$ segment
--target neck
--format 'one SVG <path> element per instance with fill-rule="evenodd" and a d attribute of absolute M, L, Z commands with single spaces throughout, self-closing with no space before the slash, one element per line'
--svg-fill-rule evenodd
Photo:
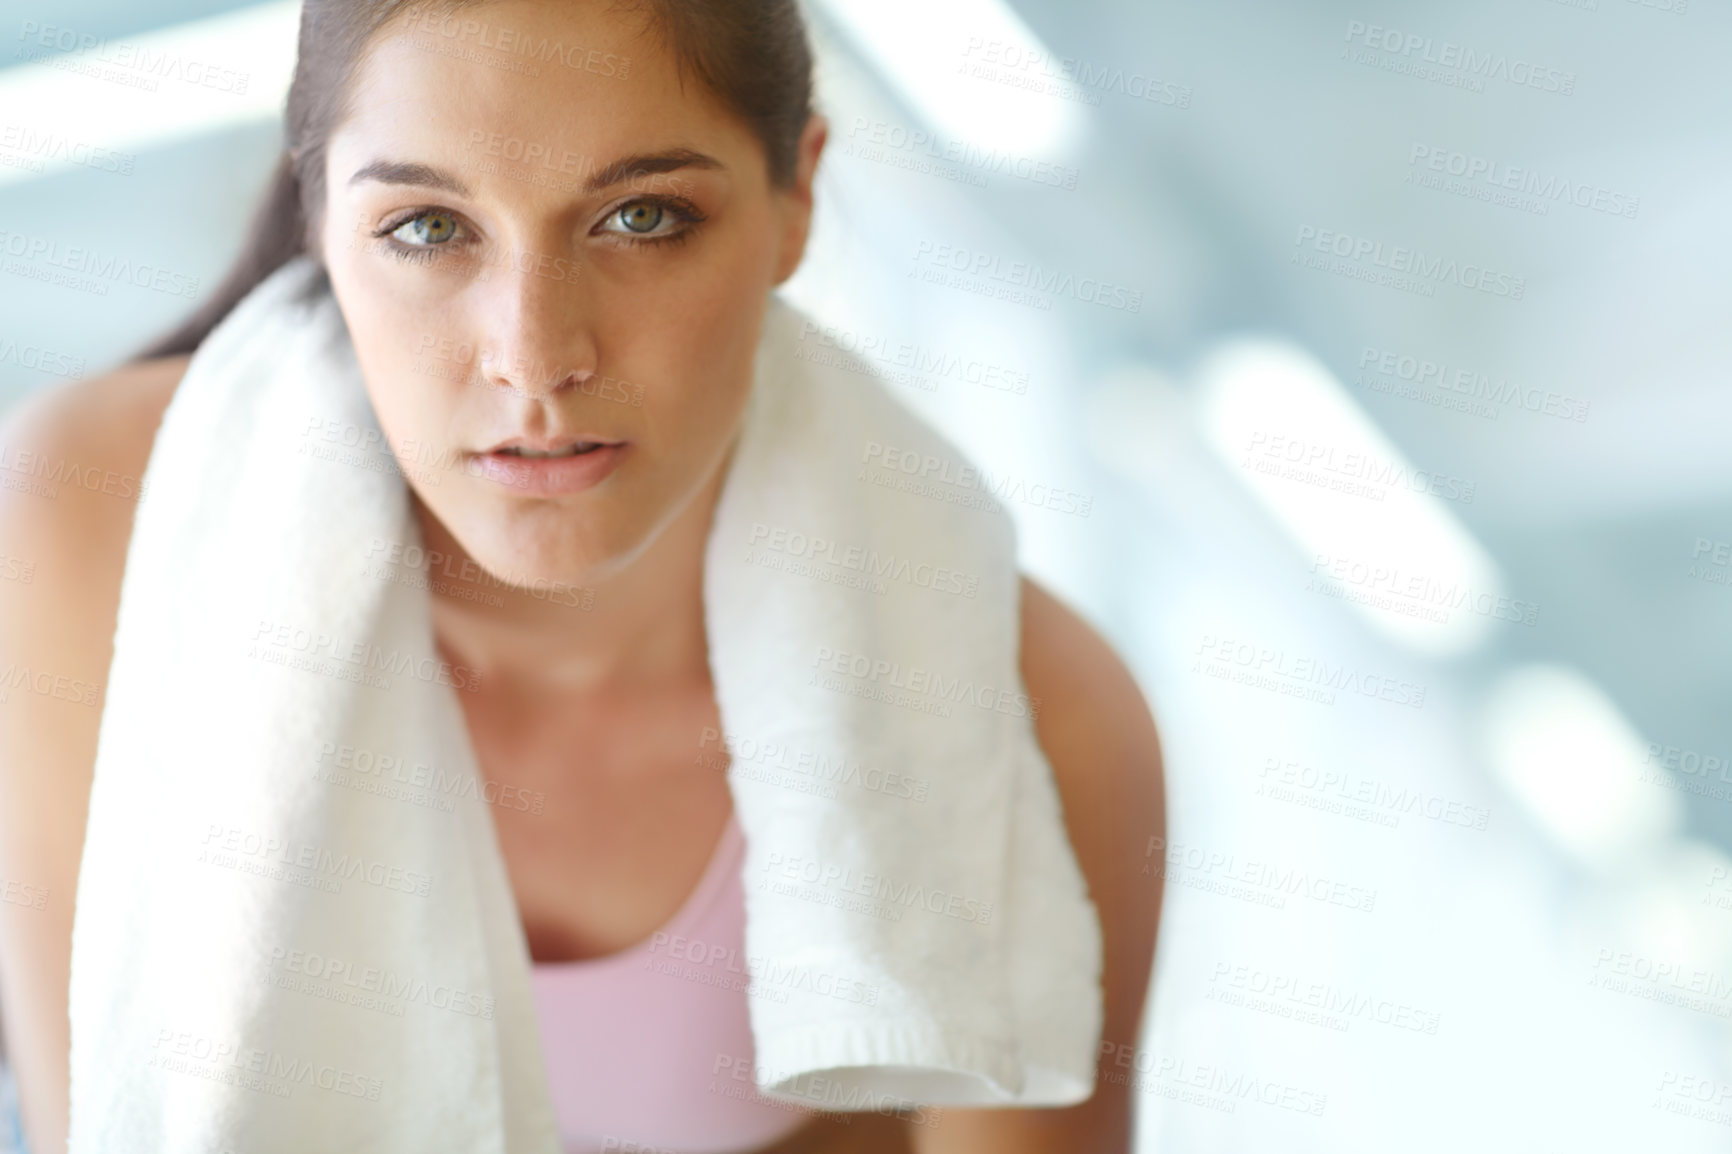
<path fill-rule="evenodd" d="M 430 595 L 436 643 L 455 662 L 476 670 L 489 690 L 596 693 L 618 688 L 682 684 L 709 679 L 703 605 L 703 557 L 713 513 L 726 472 L 725 462 L 686 507 L 631 563 L 598 584 L 577 587 L 559 585 L 544 591 L 531 591 L 491 581 L 440 521 L 416 498 L 413 502 L 426 547 L 453 559 L 438 572 Z"/>

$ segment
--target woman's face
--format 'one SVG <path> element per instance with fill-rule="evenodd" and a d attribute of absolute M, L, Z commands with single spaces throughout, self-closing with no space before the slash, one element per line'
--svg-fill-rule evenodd
<path fill-rule="evenodd" d="M 630 564 L 712 479 L 729 451 L 750 388 L 753 360 L 769 289 L 792 273 L 803 249 L 810 208 L 810 169 L 822 144 L 821 126 L 809 126 L 800 179 L 787 191 L 771 187 L 758 139 L 689 75 L 682 91 L 673 56 L 643 19 L 605 4 L 508 1 L 464 9 L 445 24 L 412 15 L 381 30 L 355 77 L 351 115 L 329 139 L 322 251 L 378 419 L 412 491 L 474 560 L 507 583 L 596 584 Z"/>

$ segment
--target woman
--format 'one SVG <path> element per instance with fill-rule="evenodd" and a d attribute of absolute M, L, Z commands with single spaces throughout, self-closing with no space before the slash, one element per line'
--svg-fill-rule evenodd
<path fill-rule="evenodd" d="M 0 444 L 138 478 L 191 350 L 245 292 L 299 251 L 325 266 L 377 417 L 408 482 L 426 546 L 446 559 L 431 584 L 437 646 L 480 680 L 460 697 L 484 774 L 540 800 L 534 807 L 490 806 L 537 977 L 637 950 L 705 898 L 704 916 L 740 919 L 723 887 L 732 803 L 725 777 L 691 754 L 719 724 L 706 656 L 701 583 L 705 536 L 744 409 L 768 295 L 801 261 L 826 126 L 809 108 L 810 56 L 795 5 L 781 0 L 658 0 L 640 5 L 514 0 L 433 10 L 388 0 L 308 0 L 288 114 L 289 149 L 240 264 L 206 311 L 146 357 L 104 377 L 36 398 L 9 418 Z M 1158 919 L 1159 886 L 1140 873 L 1149 839 L 1165 833 L 1158 741 L 1139 691 L 1107 646 L 1067 608 L 1024 580 L 1020 662 L 1075 853 L 1103 925 L 1104 1052 L 1121 1059 L 1136 1042 Z M 0 989 L 28 1138 L 37 1152 L 62 1148 L 67 1124 L 69 941 L 100 710 L 52 696 L 13 695 L 0 736 L 0 869 L 51 894 L 43 909 L 0 904 Z M 0 542 L 34 566 L 32 583 L 0 583 L 0 660 L 100 686 L 106 680 L 134 505 L 111 494 L 68 487 L 58 498 L 0 493 Z M 1102 1076 L 1087 1103 L 1055 1110 L 946 1110 L 936 1125 L 868 1113 L 845 1121 L 772 1108 L 707 1135 L 702 1150 L 916 1150 L 926 1154 L 1129 1150 L 1130 1103 L 1123 1079 Z M 654 1129 L 557 1080 L 552 1088 L 572 1148 L 633 1149 L 615 1137 Z M 717 1012 L 743 1021 L 743 992 L 717 992 Z M 542 1005 L 542 1034 L 557 1046 L 560 1018 Z"/>

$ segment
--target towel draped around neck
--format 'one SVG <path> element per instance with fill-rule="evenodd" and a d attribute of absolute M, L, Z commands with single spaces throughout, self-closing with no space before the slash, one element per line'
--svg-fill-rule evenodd
<path fill-rule="evenodd" d="M 71 1154 L 337 1154 L 558 1154 L 532 1001 L 527 947 L 489 810 L 501 789 L 478 765 L 459 700 L 476 676 L 435 647 L 426 569 L 408 488 L 375 419 L 341 315 L 319 269 L 299 257 L 252 291 L 196 352 L 157 433 L 129 547 L 77 894 L 71 991 Z M 1099 924 L 1068 839 L 1019 668 L 1019 578 L 1009 515 L 950 479 L 913 483 L 902 462 L 966 464 L 961 454 L 891 397 L 865 364 L 822 344 L 816 324 L 771 298 L 749 402 L 710 530 L 703 570 L 704 625 L 722 726 L 693 757 L 728 758 L 727 781 L 748 847 L 743 871 L 757 1085 L 764 1094 L 817 1109 L 864 1110 L 899 1104 L 1056 1107 L 1090 1095 L 1101 1022 Z"/>

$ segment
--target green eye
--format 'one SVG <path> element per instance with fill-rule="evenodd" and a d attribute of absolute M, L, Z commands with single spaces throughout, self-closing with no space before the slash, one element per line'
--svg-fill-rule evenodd
<path fill-rule="evenodd" d="M 393 231 L 392 236 L 403 243 L 414 246 L 433 246 L 445 243 L 454 235 L 457 229 L 455 218 L 448 213 L 430 212 L 410 219 Z"/>
<path fill-rule="evenodd" d="M 663 220 L 665 213 L 662 205 L 646 202 L 640 202 L 621 209 L 617 215 L 627 231 L 638 233 L 647 233 L 653 231 Z"/>
<path fill-rule="evenodd" d="M 656 245 L 686 241 L 707 217 L 697 206 L 682 198 L 644 196 L 625 203 L 614 209 L 596 226 L 591 235 L 611 234 L 626 239 L 612 243 L 631 245 Z"/>

